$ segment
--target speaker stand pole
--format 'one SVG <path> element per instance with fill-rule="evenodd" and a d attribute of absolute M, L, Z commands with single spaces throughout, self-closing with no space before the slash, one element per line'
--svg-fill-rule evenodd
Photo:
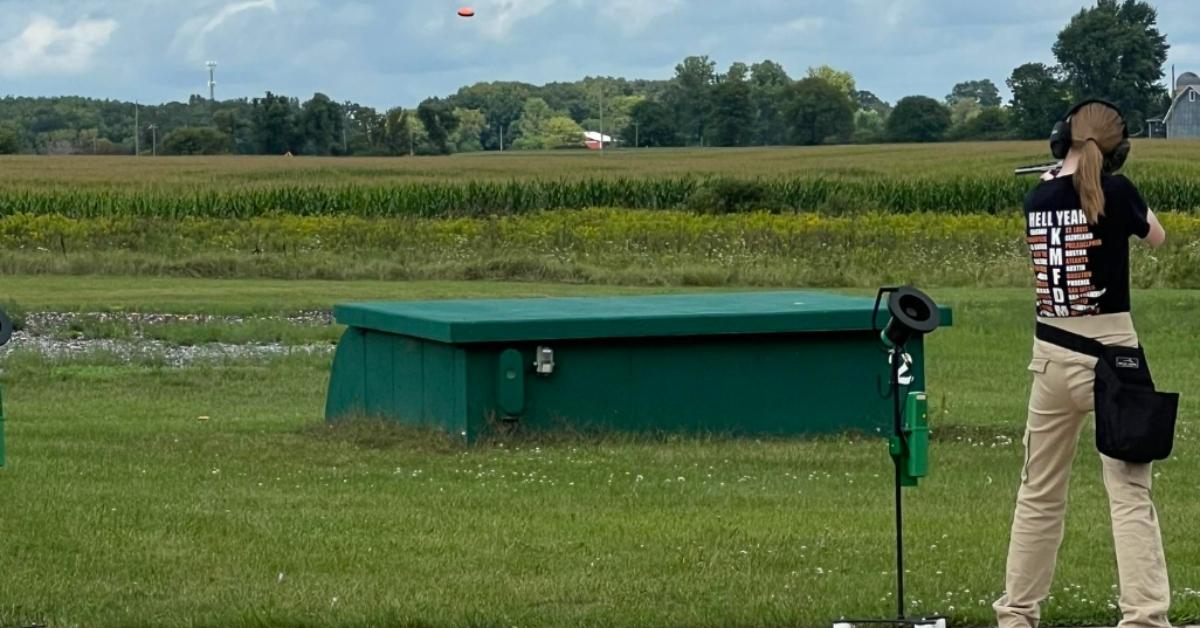
<path fill-rule="evenodd" d="M 903 526 L 903 501 L 900 462 L 901 458 L 894 458 L 895 523 L 896 529 L 897 598 L 897 618 L 904 622 L 906 613 L 905 600 L 904 541 Z M 902 411 L 900 396 L 900 371 L 903 358 L 903 348 L 896 347 L 891 350 L 891 392 L 893 400 L 894 436 L 899 439 L 903 447 L 907 448 L 903 434 Z"/>

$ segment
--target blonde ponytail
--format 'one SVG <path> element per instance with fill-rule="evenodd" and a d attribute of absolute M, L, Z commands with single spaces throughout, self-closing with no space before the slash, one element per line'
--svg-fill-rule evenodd
<path fill-rule="evenodd" d="M 1079 162 L 1073 177 L 1075 188 L 1081 201 L 1082 208 L 1091 224 L 1095 224 L 1105 213 L 1105 199 L 1102 182 L 1106 154 L 1112 153 L 1125 138 L 1125 124 L 1116 110 L 1101 103 L 1090 103 L 1082 107 L 1071 116 L 1072 150 L 1079 154 Z"/>
<path fill-rule="evenodd" d="M 1080 157 L 1078 166 L 1073 178 L 1075 187 L 1082 204 L 1082 208 L 1088 217 L 1089 223 L 1095 224 L 1105 212 L 1105 199 L 1101 178 L 1103 170 L 1104 160 L 1103 152 L 1095 140 L 1090 138 L 1085 141 L 1080 149 Z"/>

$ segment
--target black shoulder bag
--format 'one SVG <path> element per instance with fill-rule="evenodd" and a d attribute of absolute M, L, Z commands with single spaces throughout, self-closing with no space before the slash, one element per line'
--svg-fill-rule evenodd
<path fill-rule="evenodd" d="M 1178 408 L 1179 393 L 1156 392 L 1143 347 L 1105 346 L 1096 340 L 1043 324 L 1038 324 L 1036 334 L 1038 339 L 1075 352 L 1096 357 L 1094 393 L 1097 449 L 1108 457 L 1132 463 L 1144 464 L 1168 458 L 1172 452 Z"/>

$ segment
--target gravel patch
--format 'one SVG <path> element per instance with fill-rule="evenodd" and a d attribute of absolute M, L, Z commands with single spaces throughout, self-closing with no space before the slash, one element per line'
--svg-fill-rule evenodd
<path fill-rule="evenodd" d="M 292 355 L 327 355 L 333 353 L 335 346 L 330 344 L 286 345 L 276 343 L 254 344 L 237 344 L 215 343 L 191 346 L 172 345 L 156 340 L 71 339 L 67 340 L 33 335 L 26 332 L 16 332 L 8 344 L 0 348 L 0 359 L 19 351 L 35 352 L 51 359 L 69 360 L 99 354 L 115 357 L 124 362 L 147 361 L 160 361 L 171 366 L 181 367 L 200 362 L 212 362 L 231 359 L 261 359 Z"/>
<path fill-rule="evenodd" d="M 135 327 L 175 323 L 239 325 L 252 321 L 273 320 L 299 326 L 323 326 L 332 324 L 331 312 L 313 311 L 286 316 L 226 316 L 123 312 L 32 312 L 24 315 L 24 328 L 14 333 L 10 342 L 0 348 L 0 359 L 15 352 L 33 352 L 52 359 L 69 361 L 99 354 L 115 358 L 124 362 L 153 361 L 179 367 L 201 362 L 214 362 L 232 359 L 263 359 L 292 355 L 329 355 L 336 347 L 328 343 L 289 345 L 278 343 L 253 343 L 247 344 L 213 343 L 185 346 L 145 338 L 135 329 L 133 339 L 78 338 L 62 338 L 58 332 L 81 320 L 90 321 L 127 323 Z"/>
<path fill-rule="evenodd" d="M 127 312 L 31 312 L 24 315 L 25 331 L 35 334 L 43 334 L 67 327 L 79 321 L 118 322 L 134 325 L 160 325 L 172 323 L 190 323 L 199 325 L 212 324 L 242 324 L 252 321 L 282 321 L 299 326 L 324 326 L 333 324 L 332 314 L 328 311 L 309 311 L 286 316 L 230 316 L 190 314 L 149 313 Z"/>

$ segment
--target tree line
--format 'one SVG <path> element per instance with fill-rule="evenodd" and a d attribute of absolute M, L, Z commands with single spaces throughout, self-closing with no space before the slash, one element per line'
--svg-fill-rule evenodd
<path fill-rule="evenodd" d="M 795 79 L 777 62 L 733 63 L 723 73 L 707 55 L 686 57 L 669 80 L 632 80 L 604 76 L 538 86 L 519 82 L 486 82 L 464 87 L 448 97 L 426 99 L 418 107 L 381 110 L 351 102 L 338 102 L 319 92 L 307 101 L 268 92 L 264 97 L 213 102 L 196 95 L 187 102 L 151 106 L 78 98 L 0 98 L 0 152 L 127 154 L 133 152 L 175 154 L 421 155 L 488 150 L 520 150 L 582 147 L 585 129 L 616 137 L 620 145 L 637 147 L 803 145 L 834 143 L 914 142 L 1043 138 L 1073 100 L 1102 96 L 1122 107 L 1135 133 L 1169 106 L 1169 90 L 1161 84 L 1169 44 L 1157 27 L 1157 11 L 1143 0 L 1097 0 L 1096 6 L 1080 10 L 1061 31 L 1051 49 L 1058 64 L 1028 63 L 1015 68 L 1006 81 L 1012 97 L 1003 103 L 997 84 L 985 78 L 960 82 L 942 99 L 914 94 L 891 104 L 858 87 L 852 74 L 827 66 L 811 68 Z"/>

